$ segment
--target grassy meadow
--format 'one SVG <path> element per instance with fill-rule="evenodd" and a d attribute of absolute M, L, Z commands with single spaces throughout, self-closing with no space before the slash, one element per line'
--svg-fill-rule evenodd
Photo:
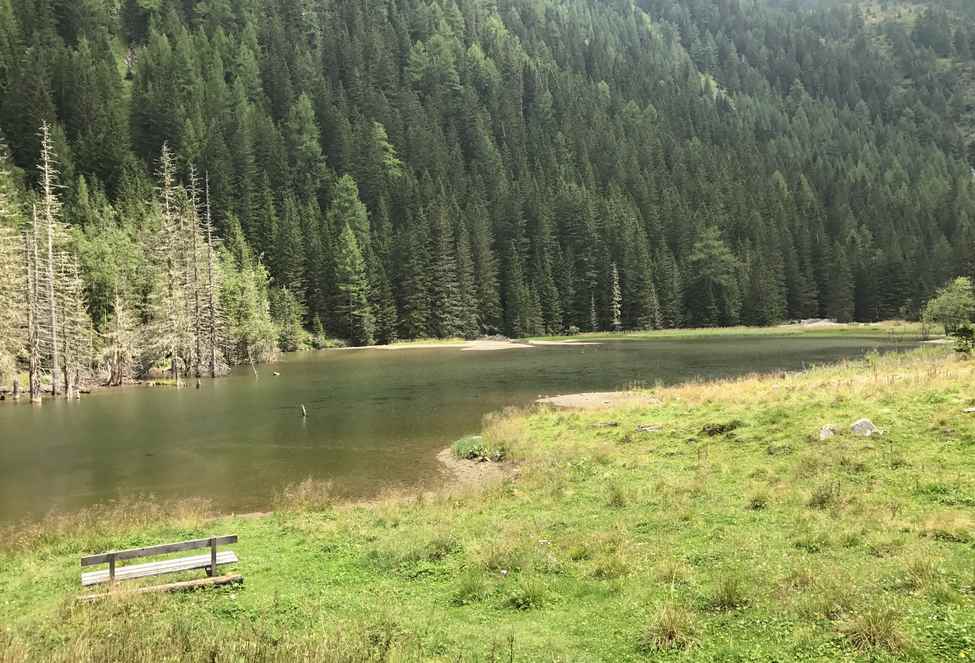
<path fill-rule="evenodd" d="M 460 453 L 507 459 L 506 479 L 429 495 L 394 495 L 366 504 L 338 504 L 323 484 L 307 481 L 281 493 L 273 515 L 211 519 L 204 504 L 113 506 L 4 531 L 0 540 L 0 662 L 15 661 L 670 661 L 963 661 L 975 656 L 975 415 L 963 411 L 975 405 L 975 365 L 939 346 L 805 371 L 642 391 L 638 400 L 602 411 L 565 411 L 542 408 L 487 417 L 481 436 L 458 445 Z M 93 605 L 79 604 L 78 557 L 84 553 L 236 532 L 243 586 L 181 594 L 112 598 Z M 885 434 L 856 438 L 849 425 L 868 416 Z M 837 435 L 821 442 L 820 429 L 833 424 Z"/>

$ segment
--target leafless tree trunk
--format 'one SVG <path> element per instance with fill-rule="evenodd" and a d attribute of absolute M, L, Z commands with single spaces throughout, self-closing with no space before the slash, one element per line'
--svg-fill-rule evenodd
<path fill-rule="evenodd" d="M 28 334 L 29 356 L 29 394 L 31 403 L 38 404 L 42 403 L 40 380 L 40 342 L 37 323 L 38 317 L 38 274 L 37 270 L 38 260 L 36 232 L 36 222 L 34 232 L 25 233 L 25 253 L 28 278 Z M 36 209 L 33 215 L 36 221 Z"/>
<path fill-rule="evenodd" d="M 212 222 L 210 200 L 208 172 L 206 178 L 206 217 L 207 265 L 208 278 L 207 287 L 208 311 L 209 353 L 209 372 L 211 378 L 215 378 L 217 369 L 217 322 L 215 296 L 215 285 L 214 281 L 215 261 L 214 243 Z"/>
<path fill-rule="evenodd" d="M 182 386 L 179 363 L 182 348 L 183 320 L 182 304 L 179 295 L 186 294 L 181 290 L 179 260 L 181 236 L 180 231 L 181 222 L 176 219 L 176 189 L 173 158 L 168 146 L 164 143 L 161 158 L 162 198 L 163 202 L 163 250 L 166 256 L 166 282 L 168 313 L 168 350 L 170 357 L 171 375 L 177 388 Z"/>
<path fill-rule="evenodd" d="M 190 196 L 191 202 L 190 219 L 186 230 L 191 236 L 191 252 L 187 257 L 192 263 L 186 275 L 191 276 L 191 291 L 193 299 L 193 369 L 197 389 L 201 386 L 200 380 L 202 375 L 201 365 L 203 360 L 201 323 L 202 325 L 200 282 L 200 269 L 199 226 L 197 181 L 195 168 L 191 166 L 190 181 Z"/>
<path fill-rule="evenodd" d="M 49 343 L 51 355 L 51 388 L 53 397 L 60 393 L 59 371 L 61 366 L 59 352 L 58 331 L 57 299 L 55 292 L 54 263 L 55 259 L 54 250 L 54 229 L 53 220 L 45 209 L 45 226 L 47 247 L 45 264 L 46 276 L 45 286 L 47 299 L 47 306 Z M 47 209 L 49 204 L 45 203 Z"/>

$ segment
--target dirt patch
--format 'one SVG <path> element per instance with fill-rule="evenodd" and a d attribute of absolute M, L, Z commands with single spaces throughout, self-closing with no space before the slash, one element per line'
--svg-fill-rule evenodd
<path fill-rule="evenodd" d="M 510 341 L 480 340 L 465 344 L 462 351 L 493 351 L 515 349 L 532 349 L 532 345 Z"/>
<path fill-rule="evenodd" d="M 454 484 L 463 486 L 476 485 L 499 481 L 512 471 L 512 466 L 508 464 L 462 459 L 457 458 L 451 446 L 439 452 L 437 456 L 438 460 L 452 479 Z"/>
<path fill-rule="evenodd" d="M 569 340 L 565 341 L 556 341 L 534 340 L 532 341 L 528 341 L 529 344 L 535 346 L 594 346 L 603 345 L 599 342 L 583 341 L 577 341 L 579 342 Z"/>
<path fill-rule="evenodd" d="M 542 398 L 538 399 L 536 403 L 549 405 L 561 409 L 597 410 L 625 404 L 659 404 L 658 400 L 652 397 L 634 392 L 594 392 L 564 395 Z"/>

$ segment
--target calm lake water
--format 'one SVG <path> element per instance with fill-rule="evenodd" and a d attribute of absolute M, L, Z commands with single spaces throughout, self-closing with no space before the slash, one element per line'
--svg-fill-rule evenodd
<path fill-rule="evenodd" d="M 464 352 L 459 349 L 330 351 L 287 356 L 279 365 L 262 369 L 260 380 L 244 369 L 225 379 L 204 383 L 202 389 L 135 388 L 97 393 L 79 402 L 46 401 L 42 408 L 0 403 L 0 523 L 36 518 L 52 510 L 69 511 L 113 499 L 152 496 L 159 498 L 207 497 L 223 511 L 245 512 L 266 509 L 274 493 L 290 483 L 310 477 L 333 480 L 338 491 L 356 497 L 372 496 L 388 486 L 429 486 L 445 480 L 435 454 L 458 437 L 478 431 L 483 414 L 508 406 L 526 404 L 543 395 L 622 388 L 634 382 L 673 383 L 693 378 L 787 369 L 859 356 L 871 349 L 896 349 L 888 337 L 845 336 L 734 337 L 612 342 L 594 346 L 516 349 L 493 352 Z M 307 405 L 308 419 L 298 417 L 298 403 Z"/>

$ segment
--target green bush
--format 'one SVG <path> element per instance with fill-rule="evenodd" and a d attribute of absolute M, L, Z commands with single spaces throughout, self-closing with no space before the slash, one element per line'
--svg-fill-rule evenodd
<path fill-rule="evenodd" d="M 505 460 L 507 453 L 503 446 L 495 448 L 486 444 L 484 438 L 479 435 L 472 435 L 460 439 L 453 443 L 453 448 L 454 452 L 457 457 L 462 459 L 498 462 Z"/>

